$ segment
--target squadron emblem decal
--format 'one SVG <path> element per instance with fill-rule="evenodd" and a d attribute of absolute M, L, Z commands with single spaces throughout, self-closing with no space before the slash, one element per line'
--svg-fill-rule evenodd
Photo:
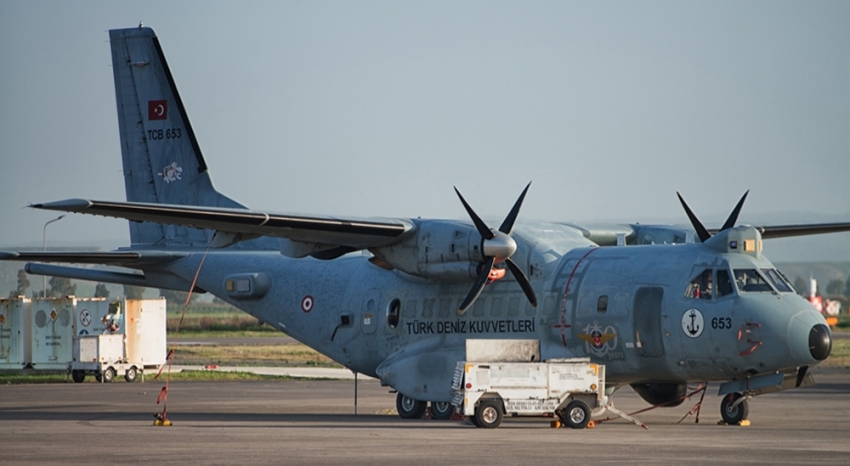
<path fill-rule="evenodd" d="M 585 351 L 592 356 L 606 360 L 623 359 L 625 354 L 620 351 L 616 351 L 619 341 L 616 330 L 613 326 L 608 326 L 603 329 L 596 320 L 583 329 L 584 333 L 576 335 L 579 339 L 585 342 Z"/>
<path fill-rule="evenodd" d="M 702 334 L 704 327 L 704 319 L 702 313 L 697 309 L 693 308 L 688 310 L 683 314 L 682 321 L 682 328 L 684 333 L 691 338 L 697 338 Z"/>
<path fill-rule="evenodd" d="M 162 168 L 162 172 L 157 173 L 158 176 L 161 176 L 166 183 L 170 183 L 174 181 L 182 180 L 182 167 L 178 166 L 176 162 L 171 162 L 173 163 Z"/>

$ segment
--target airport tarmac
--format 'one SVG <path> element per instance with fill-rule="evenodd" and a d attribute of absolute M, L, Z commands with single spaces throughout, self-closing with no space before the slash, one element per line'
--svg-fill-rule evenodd
<path fill-rule="evenodd" d="M 699 400 L 694 399 L 677 408 L 658 409 L 636 416 L 649 425 L 648 431 L 620 420 L 583 430 L 551 429 L 547 419 L 507 419 L 497 430 L 478 429 L 463 421 L 403 420 L 389 413 L 396 397 L 376 381 L 361 376 L 358 388 L 358 417 L 353 415 L 354 382 L 350 380 L 290 380 L 251 382 L 172 382 L 167 403 L 172 427 L 154 427 L 152 413 L 162 410 L 155 402 L 163 383 L 64 384 L 0 385 L 0 464 L 168 463 L 173 464 L 335 464 L 355 465 L 516 464 L 636 463 L 657 464 L 848 464 L 850 457 L 850 372 L 816 373 L 818 386 L 757 397 L 750 404 L 751 427 L 720 426 L 715 384 L 710 387 L 699 425 L 690 416 L 677 426 L 676 422 Z M 616 407 L 629 412 L 647 407 L 628 387 L 615 394 Z"/>

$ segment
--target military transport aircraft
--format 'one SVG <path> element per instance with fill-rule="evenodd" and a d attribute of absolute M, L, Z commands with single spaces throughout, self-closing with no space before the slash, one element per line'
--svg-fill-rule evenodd
<path fill-rule="evenodd" d="M 464 359 L 466 339 L 539 339 L 541 359 L 585 357 L 606 365 L 608 392 L 629 384 L 652 405 L 678 405 L 690 382 L 721 381 L 721 417 L 731 424 L 747 417 L 747 400 L 754 395 L 813 383 L 808 369 L 829 356 L 833 339 L 823 317 L 795 292 L 789 282 L 762 254 L 762 239 L 850 230 L 850 223 L 753 227 L 735 225 L 746 193 L 720 230 L 708 230 L 679 197 L 695 230 L 670 226 L 614 225 L 594 228 L 562 223 L 516 223 L 527 186 L 497 230 L 483 222 L 458 191 L 458 197 L 472 221 L 377 218 L 361 219 L 298 215 L 251 210 L 216 191 L 157 37 L 151 28 L 110 30 L 111 45 L 127 203 L 76 199 L 31 205 L 35 208 L 130 219 L 131 246 L 111 252 L 7 253 L 1 259 L 27 261 L 28 273 L 186 291 L 199 271 L 194 291 L 207 291 L 299 340 L 355 372 L 369 375 L 398 391 L 397 409 L 402 418 L 420 418 L 430 402 L 434 418 L 451 416 L 451 381 L 456 362 Z M 54 265 L 43 262 L 117 265 L 142 272 L 129 273 Z"/>

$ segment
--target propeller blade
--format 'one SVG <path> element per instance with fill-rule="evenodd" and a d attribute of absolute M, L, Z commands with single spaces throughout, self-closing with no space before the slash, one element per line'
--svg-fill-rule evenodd
<path fill-rule="evenodd" d="M 737 222 L 738 217 L 749 192 L 749 189 L 743 196 L 738 203 L 735 208 L 726 221 L 722 227 L 720 231 L 722 231 L 734 227 Z"/>
<path fill-rule="evenodd" d="M 677 195 L 698 236 L 702 242 L 707 241 L 711 236 L 710 234 L 696 216 L 691 210 L 681 195 L 677 191 Z"/>
<path fill-rule="evenodd" d="M 486 284 L 490 272 L 495 262 L 495 257 L 490 257 L 487 262 L 483 264 L 481 271 L 478 276 L 475 283 L 467 296 L 456 313 L 460 316 L 467 311 L 476 300 L 483 290 Z"/>
<path fill-rule="evenodd" d="M 504 260 L 505 261 L 509 269 L 525 293 L 530 303 L 535 307 L 537 306 L 537 302 L 535 293 L 529 281 L 522 271 L 510 258 Z"/>
<path fill-rule="evenodd" d="M 517 217 L 520 209 L 531 183 L 530 181 L 515 203 L 513 207 L 501 225 L 498 230 L 499 231 L 506 234 L 510 234 Z"/>
<path fill-rule="evenodd" d="M 473 210 L 469 205 L 456 187 L 454 187 L 455 190 L 467 212 L 473 221 L 477 230 L 482 237 L 486 240 L 492 239 L 495 235 L 490 229 Z"/>

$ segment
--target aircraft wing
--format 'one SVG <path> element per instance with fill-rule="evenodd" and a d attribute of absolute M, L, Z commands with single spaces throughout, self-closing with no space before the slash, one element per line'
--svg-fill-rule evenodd
<path fill-rule="evenodd" d="M 770 226 L 757 226 L 755 227 L 761 234 L 764 239 L 789 237 L 845 232 L 850 231 L 850 223 L 824 223 L 820 224 L 808 224 L 792 225 Z"/>
<path fill-rule="evenodd" d="M 243 209 L 130 202 L 114 202 L 78 199 L 30 205 L 34 208 L 104 216 L 131 220 L 187 226 L 249 236 L 270 236 L 311 243 L 318 243 L 346 248 L 353 250 L 386 245 L 396 242 L 404 234 L 415 229 L 411 221 L 399 219 L 342 219 L 331 217 L 312 217 L 273 213 Z"/>

